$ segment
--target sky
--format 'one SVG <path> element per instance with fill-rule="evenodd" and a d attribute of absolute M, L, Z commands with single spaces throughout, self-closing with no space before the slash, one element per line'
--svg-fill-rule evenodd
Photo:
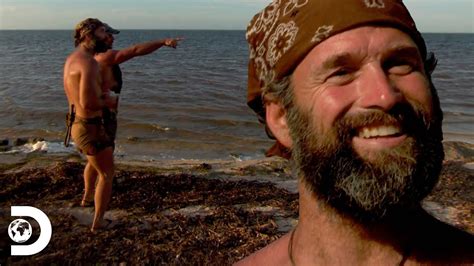
<path fill-rule="evenodd" d="M 243 30 L 254 15 L 268 4 L 272 0 L 0 0 L 0 30 L 5 29 L 73 29 L 78 22 L 88 17 L 96 17 L 119 29 L 218 29 Z M 420 32 L 463 32 L 474 33 L 474 0 L 404 0 L 416 22 Z"/>

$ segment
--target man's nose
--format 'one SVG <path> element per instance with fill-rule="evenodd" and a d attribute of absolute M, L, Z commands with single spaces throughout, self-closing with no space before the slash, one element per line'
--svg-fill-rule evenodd
<path fill-rule="evenodd" d="M 396 85 L 394 81 L 390 79 L 390 78 L 381 66 L 374 65 L 368 67 L 368 70 L 363 74 L 361 83 L 359 84 L 360 88 L 361 96 L 359 100 L 360 107 L 368 109 L 378 109 L 387 111 L 403 100 L 403 94 Z"/>

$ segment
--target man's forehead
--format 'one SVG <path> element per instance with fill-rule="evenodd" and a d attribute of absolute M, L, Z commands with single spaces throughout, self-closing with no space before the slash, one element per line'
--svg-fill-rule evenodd
<path fill-rule="evenodd" d="M 418 48 L 416 44 L 409 35 L 395 28 L 367 26 L 346 31 L 330 37 L 314 47 L 305 57 L 305 59 L 309 57 L 322 64 L 326 62 L 335 63 L 339 63 L 350 58 L 352 56 L 357 56 L 366 55 L 370 53 L 390 53 L 409 48 L 418 52 Z"/>

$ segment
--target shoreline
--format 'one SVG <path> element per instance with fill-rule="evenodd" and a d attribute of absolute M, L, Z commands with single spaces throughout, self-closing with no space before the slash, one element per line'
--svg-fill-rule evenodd
<path fill-rule="evenodd" d="M 253 142 L 247 145 L 253 148 L 244 148 L 238 145 L 227 147 L 224 150 L 222 145 L 210 144 L 206 144 L 201 147 L 192 144 L 183 147 L 174 145 L 161 140 L 157 140 L 150 143 L 146 139 L 144 143 L 133 137 L 118 141 L 114 154 L 115 160 L 121 162 L 154 162 L 206 160 L 214 161 L 215 160 L 246 160 L 263 159 L 266 148 L 274 144 L 269 139 L 257 145 Z M 63 156 L 72 155 L 79 155 L 72 141 L 68 148 L 63 146 L 63 140 L 54 138 L 28 137 L 13 137 L 11 138 L 0 138 L 0 163 L 1 165 L 3 155 L 15 154 L 21 157 L 23 154 L 44 153 L 51 155 Z M 471 147 L 467 149 L 474 149 L 474 138 L 464 137 L 454 137 L 445 136 L 444 142 L 448 148 L 454 145 Z M 158 145 L 156 143 L 165 143 Z"/>
<path fill-rule="evenodd" d="M 298 223 L 298 203 L 297 180 L 292 177 L 288 161 L 278 158 L 266 158 L 240 161 L 235 159 L 217 160 L 163 160 L 150 162 L 118 160 L 111 206 L 105 217 L 113 221 L 113 228 L 98 233 L 98 237 L 91 234 L 89 228 L 93 213 L 92 208 L 71 207 L 70 203 L 81 199 L 83 186 L 82 175 L 85 160 L 76 154 L 58 155 L 43 153 L 0 155 L 0 202 L 5 202 L 7 207 L 0 207 L 0 229 L 8 226 L 10 219 L 8 205 L 26 205 L 38 207 L 47 213 L 53 225 L 53 237 L 48 247 L 39 254 L 29 257 L 9 257 L 5 255 L 10 243 L 0 240 L 0 263 L 55 263 L 59 262 L 152 263 L 184 264 L 200 262 L 204 264 L 231 264 L 282 236 Z M 424 209 L 441 220 L 474 234 L 474 221 L 470 218 L 474 205 L 474 170 L 468 167 L 474 164 L 474 145 L 460 142 L 444 142 L 446 156 L 439 184 L 423 203 Z"/>
<path fill-rule="evenodd" d="M 14 140 L 4 140 L 0 141 L 0 160 L 0 169 L 22 165 L 45 166 L 41 162 L 49 163 L 52 161 L 63 162 L 85 162 L 85 158 L 76 151 L 74 147 L 60 149 L 53 147 L 53 152 L 48 152 L 48 147 L 43 139 L 31 138 L 25 138 Z M 120 154 L 115 154 L 114 159 L 116 165 L 124 165 L 150 167 L 165 170 L 176 168 L 184 169 L 198 167 L 202 164 L 210 164 L 219 169 L 236 167 L 239 165 L 246 166 L 254 164 L 267 163 L 274 161 L 279 163 L 282 168 L 286 161 L 276 157 L 270 158 L 265 158 L 262 152 L 261 157 L 245 157 L 231 156 L 217 159 L 213 158 L 196 159 L 160 158 L 136 159 L 138 157 L 128 156 L 124 156 Z M 464 162 L 463 166 L 469 169 L 474 169 L 474 143 L 455 141 L 443 141 L 445 156 L 445 161 Z M 22 148 L 29 151 L 11 151 L 12 147 Z M 14 143 L 19 143 L 16 147 Z M 46 147 L 46 151 L 42 149 Z"/>

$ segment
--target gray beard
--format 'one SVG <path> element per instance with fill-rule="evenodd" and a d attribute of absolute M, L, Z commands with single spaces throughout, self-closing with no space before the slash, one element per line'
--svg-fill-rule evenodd
<path fill-rule="evenodd" d="M 418 206 L 421 200 L 428 195 L 437 183 L 444 156 L 442 144 L 441 119 L 430 120 L 420 109 L 415 110 L 408 104 L 401 104 L 389 112 L 375 111 L 355 117 L 343 118 L 336 122 L 333 130 L 324 134 L 318 133 L 310 123 L 309 116 L 291 106 L 287 117 L 293 142 L 292 156 L 298 171 L 298 175 L 302 178 L 314 195 L 322 202 L 333 208 L 339 213 L 363 223 L 376 222 L 401 210 Z M 395 121 L 401 124 L 404 131 L 408 136 L 405 142 L 396 148 L 381 152 L 369 161 L 364 159 L 353 149 L 351 140 L 355 133 L 355 128 L 377 121 Z"/>

